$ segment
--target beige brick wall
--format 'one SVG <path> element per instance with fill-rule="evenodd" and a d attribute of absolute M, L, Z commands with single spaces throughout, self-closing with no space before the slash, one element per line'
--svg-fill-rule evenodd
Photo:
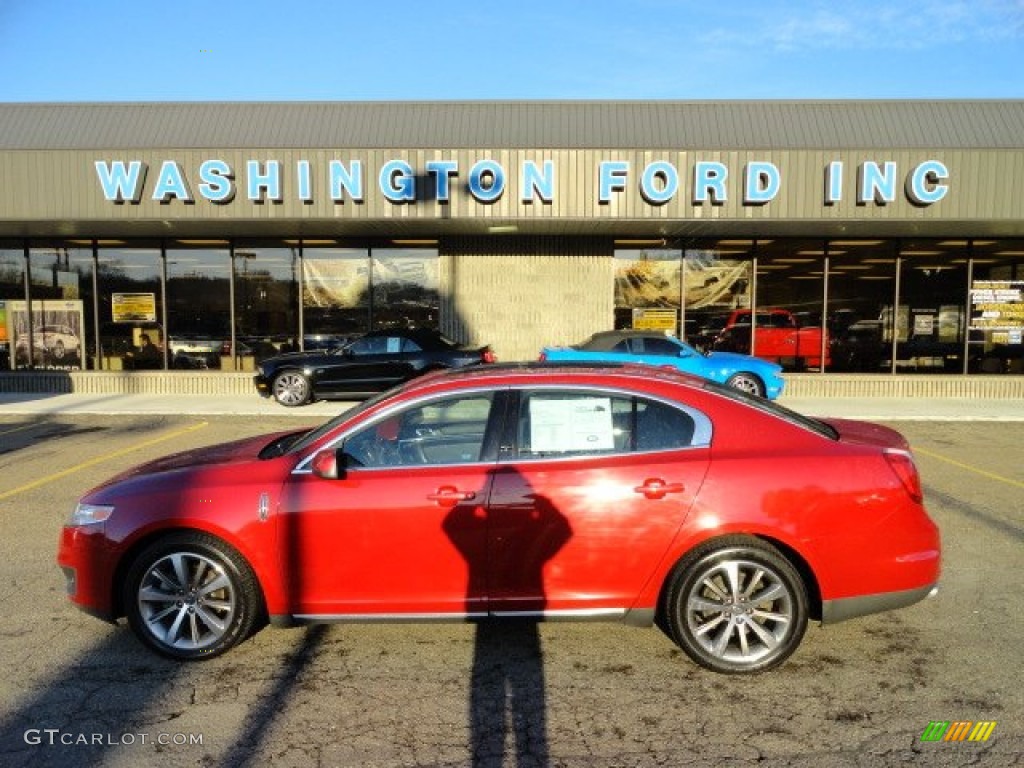
<path fill-rule="evenodd" d="M 474 344 L 490 344 L 500 361 L 535 360 L 543 345 L 576 343 L 595 331 L 612 328 L 613 320 L 613 280 L 612 245 L 609 241 L 579 243 L 569 254 L 564 252 L 565 244 L 532 240 L 492 241 L 463 242 L 445 256 L 442 279 L 441 329 L 454 338 Z"/>

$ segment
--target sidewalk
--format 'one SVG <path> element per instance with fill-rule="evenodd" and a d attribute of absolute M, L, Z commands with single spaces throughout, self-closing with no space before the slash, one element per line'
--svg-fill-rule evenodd
<path fill-rule="evenodd" d="M 313 423 L 324 420 L 350 407 L 352 402 L 322 401 L 296 408 L 286 408 L 260 396 L 218 395 L 76 394 L 0 393 L 0 415 L 138 415 L 142 414 L 211 416 L 226 415 L 297 417 Z M 788 408 L 813 416 L 848 418 L 882 421 L 1024 421 L 1024 401 L 1017 399 L 919 398 L 802 398 L 785 396 L 778 401 Z"/>

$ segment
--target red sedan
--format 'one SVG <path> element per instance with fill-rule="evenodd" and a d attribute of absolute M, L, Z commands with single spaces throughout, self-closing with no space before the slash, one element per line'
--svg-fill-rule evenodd
<path fill-rule="evenodd" d="M 107 621 L 123 616 L 143 642 L 162 654 L 183 660 L 210 657 L 233 647 L 263 624 L 526 617 L 538 620 L 601 618 L 642 625 L 658 622 L 690 657 L 707 668 L 728 673 L 761 671 L 780 664 L 798 647 L 809 618 L 830 622 L 913 604 L 934 592 L 940 572 L 940 534 L 923 507 L 918 475 L 905 438 L 889 428 L 857 421 L 810 419 L 744 393 L 679 373 L 642 367 L 583 367 L 534 364 L 489 366 L 428 375 L 370 400 L 310 432 L 266 436 L 176 455 L 136 468 L 85 494 L 62 532 L 59 556 L 72 602 Z"/>

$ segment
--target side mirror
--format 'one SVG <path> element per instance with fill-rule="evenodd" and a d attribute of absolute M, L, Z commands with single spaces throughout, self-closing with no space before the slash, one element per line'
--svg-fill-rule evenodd
<path fill-rule="evenodd" d="M 325 449 L 316 453 L 313 457 L 311 464 L 311 471 L 318 478 L 332 480 L 344 478 L 344 460 L 339 460 L 343 455 L 340 450 L 330 449 Z"/>

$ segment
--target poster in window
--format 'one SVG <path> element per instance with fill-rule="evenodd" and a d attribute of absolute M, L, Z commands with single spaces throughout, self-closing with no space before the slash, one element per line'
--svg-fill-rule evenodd
<path fill-rule="evenodd" d="M 32 302 L 31 333 L 26 301 L 6 301 L 6 314 L 7 334 L 13 345 L 13 352 L 10 356 L 11 367 L 15 369 L 26 369 L 31 361 L 36 369 L 69 370 L 83 369 L 84 341 L 83 301 L 79 300 L 40 300 Z"/>
<path fill-rule="evenodd" d="M 977 280 L 972 283 L 971 296 L 971 315 L 970 326 L 972 330 L 999 331 L 1017 331 L 1018 335 L 1024 327 L 1024 280 Z"/>
<path fill-rule="evenodd" d="M 614 439 L 611 404 L 610 398 L 593 397 L 554 399 L 533 398 L 529 401 L 530 423 L 530 451 L 536 453 L 595 451 L 605 451 L 614 449 Z"/>

